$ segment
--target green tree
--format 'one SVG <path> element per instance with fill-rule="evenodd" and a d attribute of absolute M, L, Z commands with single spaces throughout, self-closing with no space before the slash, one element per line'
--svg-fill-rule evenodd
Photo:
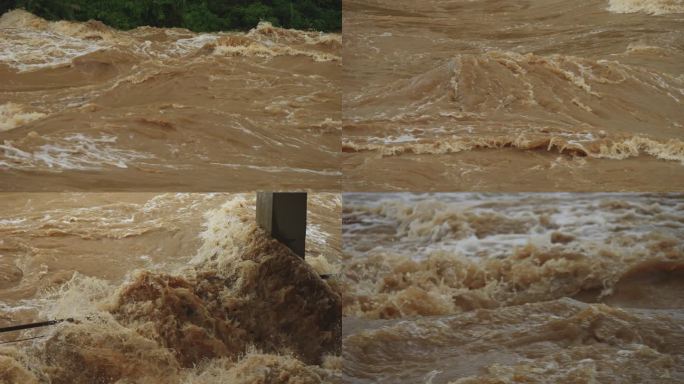
<path fill-rule="evenodd" d="M 341 31 L 341 0 L 0 0 L 0 13 L 16 8 L 21 8 L 50 20 L 62 19 L 84 21 L 94 18 L 118 29 L 129 29 L 145 25 L 160 27 L 183 27 L 196 31 L 239 30 L 247 30 L 254 27 L 260 21 L 269 21 L 276 25 L 289 28 L 310 29 L 325 31 Z"/>

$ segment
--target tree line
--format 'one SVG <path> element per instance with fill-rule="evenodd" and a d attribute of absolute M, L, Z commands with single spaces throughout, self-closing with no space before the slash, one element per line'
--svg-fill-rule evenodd
<path fill-rule="evenodd" d="M 84 21 L 95 19 L 118 29 L 131 29 L 139 26 L 170 27 L 182 27 L 198 32 L 207 32 L 225 30 L 248 30 L 257 25 L 259 21 L 268 21 L 277 26 L 288 28 L 334 32 L 341 31 L 341 0 L 257 0 L 253 1 L 239 0 L 0 0 L 0 13 L 17 8 L 22 8 L 32 13 L 49 20 L 71 20 Z"/>

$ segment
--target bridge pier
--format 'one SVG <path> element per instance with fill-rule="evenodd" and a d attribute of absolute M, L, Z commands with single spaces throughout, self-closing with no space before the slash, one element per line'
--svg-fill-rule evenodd
<path fill-rule="evenodd" d="M 307 213 L 307 192 L 257 192 L 256 216 L 257 224 L 267 232 L 270 236 L 284 244 L 300 257 L 305 258 L 306 219 Z"/>

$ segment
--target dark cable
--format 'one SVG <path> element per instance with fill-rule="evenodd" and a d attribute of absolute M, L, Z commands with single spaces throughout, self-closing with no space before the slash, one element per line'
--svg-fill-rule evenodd
<path fill-rule="evenodd" d="M 6 327 L 0 327 L 0 333 L 10 332 L 15 331 L 35 328 L 54 325 L 64 322 L 74 322 L 74 318 L 70 318 L 66 319 L 62 319 L 39 322 L 23 324 Z"/>

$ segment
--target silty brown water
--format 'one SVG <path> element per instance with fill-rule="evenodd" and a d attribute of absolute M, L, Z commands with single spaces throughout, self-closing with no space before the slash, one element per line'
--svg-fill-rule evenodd
<path fill-rule="evenodd" d="M 680 1 L 586 0 L 569 2 L 554 0 L 520 1 L 414 1 L 349 1 L 344 3 L 343 179 L 347 190 L 478 191 L 681 191 L 684 186 L 684 145 L 682 140 L 684 115 L 684 4 Z"/>
<path fill-rule="evenodd" d="M 10 383 L 174 382 L 193 383 L 235 382 L 239 383 L 299 381 L 306 384 L 333 381 L 339 369 L 340 299 L 335 287 L 321 279 L 318 273 L 334 273 L 339 267 L 339 194 L 310 194 L 306 262 L 266 236 L 254 223 L 254 195 L 218 194 L 85 193 L 81 194 L 7 194 L 3 203 L 0 289 L 0 322 L 2 326 L 38 320 L 73 317 L 77 322 L 3 335 L 2 342 L 35 336 L 41 338 L 0 346 L 0 379 Z"/>
<path fill-rule="evenodd" d="M 344 194 L 343 237 L 345 264 L 342 277 L 344 315 L 343 326 L 343 371 L 345 383 L 491 383 L 514 382 L 547 383 L 614 383 L 629 382 L 674 383 L 684 380 L 684 310 L 681 292 L 684 286 L 684 195 L 578 194 L 449 194 L 427 195 L 395 194 Z"/>
<path fill-rule="evenodd" d="M 282 29 L 263 22 L 248 32 L 197 34 L 186 30 L 142 27 L 129 31 L 114 30 L 98 22 L 49 22 L 17 9 L 4 14 L 0 20 L 0 190 L 42 191 L 83 190 L 243 191 L 276 186 L 282 189 L 336 190 L 339 180 L 341 35 Z"/>

